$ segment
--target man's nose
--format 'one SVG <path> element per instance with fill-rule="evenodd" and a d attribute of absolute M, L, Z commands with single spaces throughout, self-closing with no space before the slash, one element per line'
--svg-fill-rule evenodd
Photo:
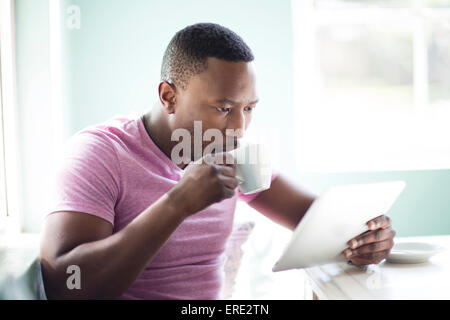
<path fill-rule="evenodd" d="M 235 139 L 239 139 L 243 137 L 244 135 L 245 130 L 246 126 L 246 121 L 245 116 L 243 112 L 238 112 L 230 118 L 230 119 L 227 126 L 226 135 L 235 137 Z"/>

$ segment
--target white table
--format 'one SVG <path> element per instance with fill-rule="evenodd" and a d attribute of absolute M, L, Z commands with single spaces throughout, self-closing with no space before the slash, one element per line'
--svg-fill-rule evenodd
<path fill-rule="evenodd" d="M 365 268 L 360 268 L 344 263 L 337 263 L 304 269 L 306 277 L 318 299 L 450 299 L 450 235 L 448 236 L 440 236 L 396 238 L 394 242 L 409 241 L 422 241 L 437 244 L 445 248 L 444 250 L 432 257 L 427 262 L 416 264 L 395 264 L 384 261 L 378 265 L 371 265 Z"/>

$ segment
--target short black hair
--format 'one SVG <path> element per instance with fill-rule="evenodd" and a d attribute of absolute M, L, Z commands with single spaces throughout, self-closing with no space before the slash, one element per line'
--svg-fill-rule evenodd
<path fill-rule="evenodd" d="M 167 81 L 185 89 L 191 76 L 204 72 L 207 68 L 207 58 L 212 57 L 232 62 L 249 62 L 255 60 L 251 50 L 239 35 L 229 29 L 217 24 L 211 23 L 198 23 L 189 26 L 177 32 L 171 40 L 165 52 L 163 59 L 161 73 L 161 81 Z"/>

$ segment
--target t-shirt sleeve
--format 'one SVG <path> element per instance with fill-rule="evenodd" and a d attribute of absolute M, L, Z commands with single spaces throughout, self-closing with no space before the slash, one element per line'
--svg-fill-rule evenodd
<path fill-rule="evenodd" d="M 263 191 L 262 191 L 250 194 L 243 194 L 238 188 L 237 190 L 238 200 L 240 200 L 249 203 L 247 202 L 251 202 L 254 199 L 262 192 L 265 192 Z M 279 174 L 275 171 L 272 172 L 271 183 L 278 175 Z"/>
<path fill-rule="evenodd" d="M 75 211 L 90 214 L 101 218 L 109 222 L 114 226 L 115 206 L 119 197 L 120 187 L 120 165 L 112 143 L 105 137 L 100 134 L 92 133 L 80 133 L 69 140 L 65 147 L 64 155 L 60 158 L 59 165 L 53 178 L 53 187 L 50 206 L 48 215 L 63 211 Z"/>

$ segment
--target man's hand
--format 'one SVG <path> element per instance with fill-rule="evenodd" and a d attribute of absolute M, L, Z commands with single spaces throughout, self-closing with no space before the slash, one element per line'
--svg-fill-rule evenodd
<path fill-rule="evenodd" d="M 343 251 L 343 255 L 354 264 L 359 266 L 371 264 L 377 264 L 379 263 L 388 256 L 394 244 L 393 240 L 396 233 L 391 227 L 391 219 L 384 215 L 382 215 L 368 222 L 369 231 L 362 234 L 353 239 L 348 242 L 349 248 Z"/>
<path fill-rule="evenodd" d="M 187 217 L 215 203 L 231 197 L 235 194 L 235 190 L 240 181 L 236 178 L 236 167 L 234 159 L 229 153 L 224 153 L 213 155 L 208 155 L 192 164 L 187 168 L 183 177 L 174 188 L 169 191 L 169 197 L 175 203 L 182 204 L 183 210 Z"/>

